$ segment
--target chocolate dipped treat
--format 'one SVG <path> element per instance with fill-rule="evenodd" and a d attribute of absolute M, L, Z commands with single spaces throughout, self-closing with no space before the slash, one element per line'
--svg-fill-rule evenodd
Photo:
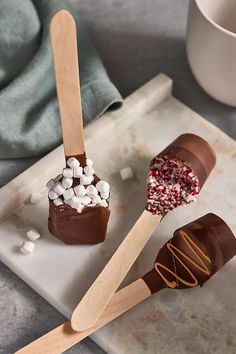
<path fill-rule="evenodd" d="M 77 331 L 82 331 L 89 328 L 96 322 L 125 276 L 159 223 L 166 214 L 177 207 L 185 205 L 195 201 L 197 196 L 215 164 L 215 155 L 209 144 L 201 138 L 193 134 L 184 134 L 178 138 L 152 160 L 147 182 L 148 184 L 147 201 L 143 212 L 130 231 L 104 268 L 75 309 L 72 315 L 71 321 L 73 329 Z M 100 288 L 103 283 L 103 289 Z"/>
<path fill-rule="evenodd" d="M 208 214 L 176 230 L 172 239 L 167 242 L 160 250 L 156 259 L 153 269 L 142 278 L 149 288 L 152 294 L 164 288 L 179 289 L 184 289 L 203 285 L 208 280 L 229 261 L 236 255 L 236 240 L 233 233 L 225 222 L 219 217 L 214 214 Z"/>
<path fill-rule="evenodd" d="M 229 261 L 236 255 L 236 240 L 233 233 L 224 221 L 214 214 L 208 214 L 180 228 L 174 232 L 174 236 L 161 248 L 155 262 L 153 269 L 142 278 L 137 280 L 115 293 L 97 322 L 87 330 L 80 332 L 76 332 L 72 330 L 70 321 L 68 321 L 24 348 L 17 353 L 22 354 L 35 353 L 50 354 L 52 351 L 56 353 L 64 351 L 85 338 L 147 298 L 151 295 L 165 288 L 176 289 L 186 289 L 201 286 L 208 280 Z M 56 346 L 59 340 L 60 347 Z"/>
<path fill-rule="evenodd" d="M 148 180 L 148 199 L 146 209 L 154 214 L 164 215 L 169 211 L 174 209 L 179 206 L 191 203 L 195 199 L 215 165 L 216 159 L 214 152 L 208 143 L 200 137 L 193 134 L 182 134 L 152 160 Z"/>
<path fill-rule="evenodd" d="M 109 192 L 110 188 L 108 183 L 100 179 L 95 175 L 92 161 L 86 158 L 83 131 L 83 123 L 80 88 L 76 26 L 74 19 L 68 11 L 64 10 L 60 10 L 53 16 L 50 27 L 50 33 L 57 91 L 66 164 L 62 174 L 53 179 L 48 182 L 49 212 L 48 227 L 51 234 L 65 243 L 70 244 L 96 244 L 105 240 L 106 235 L 107 225 L 110 213 L 108 206 Z"/>
<path fill-rule="evenodd" d="M 94 173 L 93 164 L 91 160 L 87 159 L 82 156 L 79 162 L 79 158 L 71 157 L 67 159 L 67 167 L 63 169 L 62 175 L 57 176 L 54 180 L 50 180 L 47 185 L 49 189 L 48 198 L 49 196 L 49 213 L 48 226 L 50 233 L 65 243 L 70 244 L 95 244 L 104 241 L 110 212 L 108 208 L 110 187 L 108 183 L 99 179 Z"/>

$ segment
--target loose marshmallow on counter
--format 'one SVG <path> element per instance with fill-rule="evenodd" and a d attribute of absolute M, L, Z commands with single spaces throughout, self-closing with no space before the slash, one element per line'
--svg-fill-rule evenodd
<path fill-rule="evenodd" d="M 34 249 L 35 245 L 33 242 L 29 241 L 24 241 L 20 248 L 21 253 L 26 254 L 24 255 L 32 253 Z"/>
<path fill-rule="evenodd" d="M 57 199 L 53 200 L 53 202 L 56 206 L 63 205 L 64 204 L 61 198 L 55 198 Z"/>
<path fill-rule="evenodd" d="M 100 193 L 105 193 L 109 192 L 110 188 L 110 186 L 106 181 L 102 180 L 101 179 L 98 183 L 97 181 L 96 187 Z"/>
<path fill-rule="evenodd" d="M 59 196 L 55 191 L 51 190 L 50 190 L 48 194 L 49 199 L 54 200 L 58 198 Z"/>
<path fill-rule="evenodd" d="M 74 157 L 72 157 L 67 160 L 67 165 L 74 170 L 79 167 L 80 167 L 80 162 Z"/>
<path fill-rule="evenodd" d="M 53 189 L 56 184 L 55 180 L 53 179 L 52 179 L 48 181 L 46 185 L 47 189 L 49 190 Z"/>
<path fill-rule="evenodd" d="M 74 169 L 74 176 L 75 178 L 79 178 L 82 177 L 83 173 L 83 168 L 82 167 L 78 167 Z"/>
<path fill-rule="evenodd" d="M 133 169 L 132 171 L 131 167 L 128 166 L 120 170 L 120 175 L 122 179 L 123 180 L 127 180 L 133 178 Z"/>
<path fill-rule="evenodd" d="M 64 168 L 63 171 L 63 176 L 67 178 L 72 178 L 74 173 L 73 169 L 71 168 Z"/>
<path fill-rule="evenodd" d="M 53 189 L 54 192 L 58 194 L 58 196 L 62 195 L 64 193 L 65 189 L 65 186 L 64 188 L 61 182 L 57 182 L 57 183 Z"/>
<path fill-rule="evenodd" d="M 80 198 L 81 198 L 86 195 L 86 190 L 84 186 L 82 185 L 76 185 L 78 186 L 74 187 L 74 191 L 77 197 L 78 196 Z"/>
<path fill-rule="evenodd" d="M 88 176 L 93 176 L 94 172 L 95 172 L 93 168 L 91 167 L 93 166 L 88 166 L 84 167 L 84 173 Z"/>
<path fill-rule="evenodd" d="M 101 198 L 105 200 L 108 199 L 109 199 L 109 192 L 104 192 L 106 193 L 101 193 Z"/>
<path fill-rule="evenodd" d="M 92 168 L 93 164 L 93 161 L 92 160 L 87 158 L 86 160 L 86 164 L 87 166 L 91 166 Z"/>
<path fill-rule="evenodd" d="M 90 185 L 92 182 L 94 178 L 92 177 L 94 176 L 87 176 L 83 174 L 81 178 L 80 179 L 80 184 L 85 185 Z"/>
<path fill-rule="evenodd" d="M 68 189 L 72 186 L 73 182 L 73 180 L 74 179 L 70 178 L 63 177 L 62 182 L 63 187 L 67 189 Z"/>
<path fill-rule="evenodd" d="M 30 203 L 35 204 L 39 203 L 42 199 L 43 197 L 44 196 L 40 193 L 32 193 L 30 199 Z"/>
<path fill-rule="evenodd" d="M 31 230 L 27 231 L 27 233 L 26 234 L 29 239 L 33 242 L 34 242 L 38 239 L 39 239 L 41 235 L 40 234 L 37 229 L 33 228 Z"/>
<path fill-rule="evenodd" d="M 60 174 L 58 175 L 57 175 L 55 179 L 54 179 L 56 183 L 60 181 L 60 180 L 63 176 L 64 175 Z"/>
<path fill-rule="evenodd" d="M 91 198 L 93 198 L 97 196 L 98 195 L 98 191 L 94 185 L 89 185 L 86 189 L 86 194 Z"/>
<path fill-rule="evenodd" d="M 71 199 L 74 195 L 75 196 L 73 188 L 71 188 L 69 189 L 64 191 L 63 196 L 65 200 Z"/>
<path fill-rule="evenodd" d="M 81 203 L 85 206 L 91 203 L 91 198 L 89 198 L 89 197 L 85 195 L 85 196 L 81 198 Z"/>

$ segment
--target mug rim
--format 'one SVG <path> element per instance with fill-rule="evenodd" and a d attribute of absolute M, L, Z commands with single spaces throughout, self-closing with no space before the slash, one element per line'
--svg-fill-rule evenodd
<path fill-rule="evenodd" d="M 194 0 L 195 3 L 198 9 L 204 18 L 212 25 L 218 30 L 224 33 L 224 34 L 232 36 L 234 38 L 236 38 L 236 33 L 235 33 L 231 31 L 226 29 L 218 24 L 208 16 L 204 10 L 201 7 L 199 3 L 199 0 Z"/>

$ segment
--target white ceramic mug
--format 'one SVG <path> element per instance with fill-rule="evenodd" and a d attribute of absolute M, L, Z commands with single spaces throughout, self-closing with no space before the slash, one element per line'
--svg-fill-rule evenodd
<path fill-rule="evenodd" d="M 187 55 L 190 66 L 195 77 L 198 82 L 207 93 L 216 99 L 226 104 L 236 107 L 236 0 L 190 0 L 187 30 Z"/>

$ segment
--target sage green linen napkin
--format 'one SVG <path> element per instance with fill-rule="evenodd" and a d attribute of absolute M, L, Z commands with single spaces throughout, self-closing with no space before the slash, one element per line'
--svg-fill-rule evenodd
<path fill-rule="evenodd" d="M 106 71 L 77 14 L 66 1 L 60 0 L 0 0 L 0 49 L 1 53 L 0 58 L 0 158 L 27 157 L 42 154 L 52 149 L 62 141 L 57 100 L 56 96 L 54 75 L 48 27 L 52 15 L 59 9 L 68 9 L 74 17 L 77 23 L 79 48 L 81 88 L 84 122 L 85 124 L 99 116 L 108 109 L 115 109 L 120 107 L 122 99 L 118 91 L 109 79 Z"/>

